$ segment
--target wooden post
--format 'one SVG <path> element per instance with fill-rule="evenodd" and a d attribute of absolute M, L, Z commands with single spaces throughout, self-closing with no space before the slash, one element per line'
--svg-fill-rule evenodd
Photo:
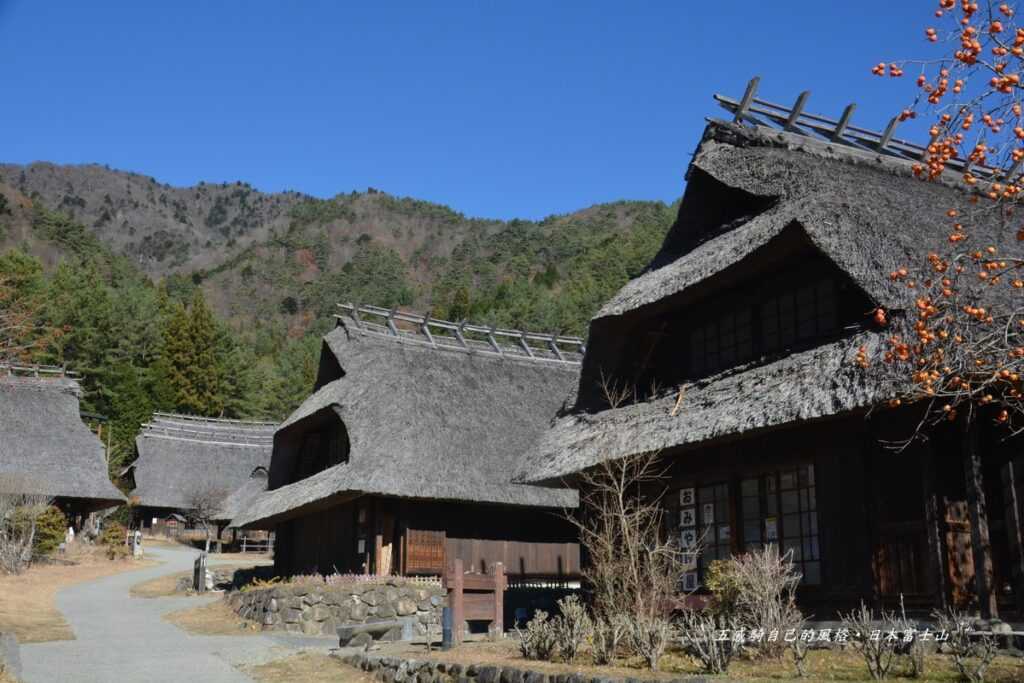
<path fill-rule="evenodd" d="M 495 585 L 494 596 L 494 604 L 495 616 L 491 626 L 491 639 L 496 640 L 502 639 L 504 634 L 503 619 L 503 599 L 506 583 L 503 562 L 496 562 L 493 567 L 493 572 Z"/>
<path fill-rule="evenodd" d="M 993 588 L 993 568 L 984 484 L 976 421 L 972 416 L 965 415 L 962 421 L 962 449 L 967 499 L 971 525 L 972 552 L 974 564 L 976 592 L 982 617 L 986 619 L 998 618 L 995 592 Z"/>
<path fill-rule="evenodd" d="M 945 611 L 948 604 L 948 589 L 947 591 L 945 548 L 943 541 L 944 536 L 940 524 L 945 515 L 940 515 L 939 498 L 936 488 L 935 453 L 932 448 L 922 448 L 921 456 L 926 538 L 928 551 L 927 565 L 929 573 L 935 580 L 936 605 Z"/>
<path fill-rule="evenodd" d="M 1024 615 L 1024 535 L 1024 522 L 1022 522 L 1022 509 L 1019 494 L 1018 485 L 1024 475 L 1024 458 L 1006 463 L 1002 471 L 1002 478 L 1004 487 L 1005 517 L 1005 522 L 1007 530 L 1010 558 L 1012 585 L 1018 612 Z"/>
<path fill-rule="evenodd" d="M 455 558 L 452 564 L 448 594 L 449 607 L 452 615 L 453 645 L 459 645 L 463 640 L 465 627 L 463 597 L 463 588 L 464 576 L 463 561 L 459 558 Z"/>

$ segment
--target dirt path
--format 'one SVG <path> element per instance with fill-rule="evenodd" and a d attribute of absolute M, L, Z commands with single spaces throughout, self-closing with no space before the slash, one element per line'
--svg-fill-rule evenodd
<path fill-rule="evenodd" d="M 56 604 L 75 634 L 77 640 L 23 645 L 22 652 L 25 683 L 49 683 L 55 681 L 95 682 L 128 681 L 228 683 L 251 681 L 234 665 L 255 665 L 269 662 L 304 648 L 315 647 L 326 651 L 337 642 L 332 638 L 312 638 L 288 635 L 192 636 L 162 619 L 166 613 L 211 601 L 218 598 L 169 598 L 147 599 L 129 597 L 130 587 L 140 582 L 190 569 L 197 553 L 188 549 L 154 548 L 146 553 L 165 563 L 157 567 L 125 573 L 72 586 L 57 593 Z"/>

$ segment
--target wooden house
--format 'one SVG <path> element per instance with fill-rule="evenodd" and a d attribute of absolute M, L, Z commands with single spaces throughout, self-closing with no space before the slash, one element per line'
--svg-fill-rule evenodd
<path fill-rule="evenodd" d="M 686 547 L 703 534 L 706 551 L 683 583 L 698 587 L 709 561 L 773 542 L 790 552 L 803 578 L 798 597 L 819 619 L 864 601 L 891 606 L 903 595 L 909 607 L 972 606 L 985 614 L 1024 612 L 1024 560 L 1021 555 L 1022 443 L 982 416 L 969 431 L 950 423 L 898 453 L 884 443 L 913 435 L 918 407 L 879 408 L 891 395 L 877 376 L 856 364 L 858 349 L 884 349 L 887 333 L 871 320 L 878 306 L 900 316 L 910 300 L 905 285 L 887 277 L 899 265 L 925 264 L 929 251 L 941 249 L 949 229 L 949 208 L 969 208 L 968 195 L 950 183 L 914 179 L 910 166 L 923 150 L 885 134 L 847 128 L 847 122 L 814 117 L 758 100 L 751 95 L 740 102 L 720 97 L 737 121 L 711 121 L 693 157 L 678 218 L 649 268 L 629 283 L 593 317 L 576 400 L 518 466 L 517 481 L 560 486 L 600 462 L 637 453 L 658 453 L 670 467 L 669 528 Z M 1012 250 L 1015 230 L 1004 226 L 995 213 L 974 212 L 970 229 L 978 243 Z M 601 377 L 621 387 L 636 387 L 636 399 L 613 408 L 601 393 Z"/>
<path fill-rule="evenodd" d="M 212 499 L 218 501 L 220 512 L 214 517 L 220 528 L 230 527 L 230 520 L 260 492 L 266 488 L 267 470 L 270 464 L 275 423 L 208 418 L 157 412 L 142 428 L 136 440 L 138 456 L 133 464 L 135 487 L 131 494 L 140 528 L 150 529 L 174 513 L 187 513 L 196 506 L 197 500 Z"/>
<path fill-rule="evenodd" d="M 109 480 L 105 447 L 82 421 L 79 406 L 81 389 L 76 379 L 59 368 L 4 366 L 0 367 L 0 492 L 41 494 L 52 497 L 73 522 L 87 513 L 125 503 L 125 496 Z"/>
<path fill-rule="evenodd" d="M 234 520 L 240 525 L 277 529 L 275 559 L 278 574 L 350 572 L 383 575 L 439 575 L 455 557 L 477 571 L 488 571 L 494 562 L 503 562 L 508 576 L 562 579 L 578 575 L 579 551 L 573 528 L 560 515 L 578 504 L 575 492 L 511 483 L 512 470 L 521 455 L 536 441 L 577 381 L 581 340 L 456 324 L 383 309 L 348 306 L 335 329 L 325 337 L 314 393 L 281 425 L 275 436 L 268 491 Z"/>

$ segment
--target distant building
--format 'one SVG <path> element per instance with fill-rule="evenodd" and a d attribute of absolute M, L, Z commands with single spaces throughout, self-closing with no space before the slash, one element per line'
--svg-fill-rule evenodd
<path fill-rule="evenodd" d="M 180 530 L 180 515 L 187 518 L 199 500 L 216 500 L 220 511 L 214 518 L 221 529 L 230 526 L 230 520 L 257 493 L 266 488 L 266 473 L 270 463 L 275 423 L 207 418 L 157 412 L 148 424 L 144 425 L 136 440 L 138 457 L 133 464 L 135 487 L 131 495 L 138 523 L 143 529 L 166 528 L 169 521 L 174 520 L 173 529 Z"/>
<path fill-rule="evenodd" d="M 56 504 L 74 521 L 91 512 L 125 503 L 125 496 L 110 482 L 105 447 L 82 421 L 79 408 L 81 389 L 77 380 L 59 368 L 0 365 L 0 492 L 41 494 L 53 497 Z"/>
<path fill-rule="evenodd" d="M 278 574 L 350 572 L 384 575 L 439 575 L 454 558 L 461 558 L 466 567 L 483 572 L 502 561 L 509 577 L 569 578 L 579 575 L 579 548 L 574 528 L 560 516 L 578 504 L 576 493 L 510 482 L 515 462 L 537 440 L 576 383 L 582 341 L 454 324 L 370 307 L 350 308 L 324 342 L 314 393 L 280 426 L 275 437 L 268 490 L 233 521 L 240 526 L 277 529 L 275 565 Z"/>

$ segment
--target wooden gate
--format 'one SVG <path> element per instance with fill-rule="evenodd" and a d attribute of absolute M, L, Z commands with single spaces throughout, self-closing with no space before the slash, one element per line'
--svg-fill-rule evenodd
<path fill-rule="evenodd" d="M 448 605 L 452 613 L 453 644 L 462 643 L 466 621 L 489 621 L 488 631 L 493 639 L 501 638 L 504 632 L 503 623 L 503 614 L 504 610 L 503 595 L 507 585 L 503 564 L 499 562 L 494 564 L 490 574 L 465 574 L 462 560 L 456 557 L 444 576 L 444 584 L 447 591 Z"/>

